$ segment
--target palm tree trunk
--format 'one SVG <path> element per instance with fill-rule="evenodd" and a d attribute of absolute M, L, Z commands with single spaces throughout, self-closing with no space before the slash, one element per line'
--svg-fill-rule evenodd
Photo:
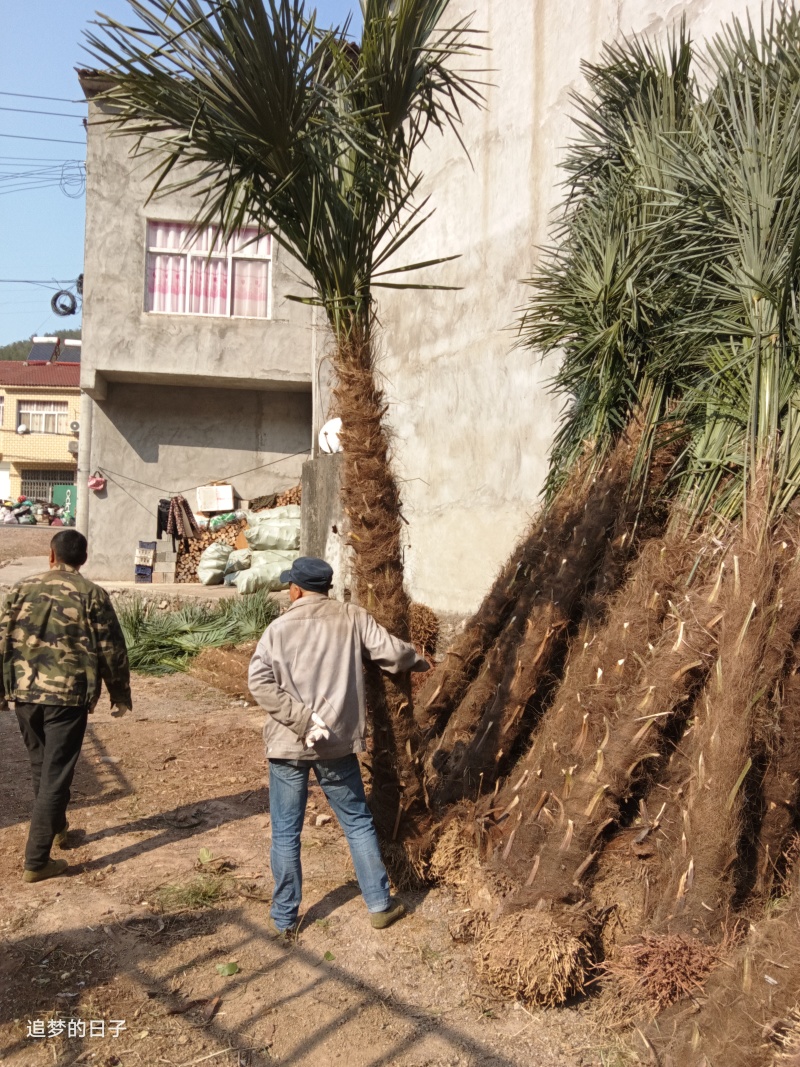
<path fill-rule="evenodd" d="M 401 539 L 400 494 L 389 463 L 389 436 L 383 422 L 386 406 L 382 390 L 376 382 L 369 325 L 355 326 L 338 339 L 335 363 L 337 379 L 334 391 L 335 410 L 342 420 L 341 440 L 343 451 L 342 501 L 348 524 L 348 538 L 353 551 L 353 570 L 357 600 L 381 625 L 404 640 L 409 640 L 410 600 L 404 588 Z M 396 882 L 412 882 L 412 870 L 420 871 L 418 856 L 421 846 L 413 843 L 423 832 L 427 821 L 419 766 L 415 755 L 419 735 L 414 723 L 409 674 L 390 677 L 369 665 L 366 672 L 367 698 L 372 715 L 373 733 L 370 801 L 387 863 Z"/>

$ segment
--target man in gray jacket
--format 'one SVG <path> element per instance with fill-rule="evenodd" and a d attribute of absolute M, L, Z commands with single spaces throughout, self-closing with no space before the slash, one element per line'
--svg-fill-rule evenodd
<path fill-rule="evenodd" d="M 427 670 L 429 665 L 412 646 L 393 636 L 360 607 L 331 600 L 328 595 L 334 572 L 324 560 L 302 556 L 280 578 L 289 584 L 291 604 L 285 614 L 270 625 L 259 642 L 249 668 L 249 685 L 252 695 L 268 713 L 263 734 L 270 771 L 271 862 L 274 884 L 271 917 L 278 936 L 287 937 L 295 931 L 302 892 L 300 841 L 307 799 L 309 772 L 313 770 L 347 838 L 358 881 L 374 928 L 386 928 L 405 914 L 403 905 L 390 897 L 388 878 L 381 857 L 373 820 L 366 801 L 357 754 L 365 749 L 365 706 L 362 662 L 366 658 L 390 673 Z"/>

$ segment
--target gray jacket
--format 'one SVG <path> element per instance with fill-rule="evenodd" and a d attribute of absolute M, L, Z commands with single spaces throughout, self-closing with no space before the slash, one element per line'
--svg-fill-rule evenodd
<path fill-rule="evenodd" d="M 264 728 L 266 755 L 278 759 L 334 759 L 364 750 L 365 714 L 363 659 L 369 660 L 390 673 L 428 670 L 428 664 L 410 645 L 391 635 L 361 607 L 332 600 L 321 594 L 308 594 L 294 602 L 284 614 L 267 628 L 256 648 L 249 669 L 249 688 L 255 700 L 269 713 Z M 330 739 L 317 742 L 314 748 L 304 748 L 303 739 L 311 727 L 311 713 L 319 714 L 330 731 Z"/>

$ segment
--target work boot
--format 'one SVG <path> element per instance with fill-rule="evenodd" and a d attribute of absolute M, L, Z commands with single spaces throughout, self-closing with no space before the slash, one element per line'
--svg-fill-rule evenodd
<path fill-rule="evenodd" d="M 390 926 L 406 914 L 406 910 L 403 904 L 395 898 L 391 898 L 389 905 L 385 910 L 371 913 L 370 918 L 372 927 L 376 929 L 384 929 Z"/>
<path fill-rule="evenodd" d="M 59 876 L 65 872 L 68 867 L 68 862 L 65 860 L 55 860 L 51 859 L 44 867 L 34 870 L 24 870 L 23 875 L 23 881 L 30 883 L 36 883 L 51 878 Z"/>
<path fill-rule="evenodd" d="M 268 924 L 275 939 L 287 945 L 294 942 L 297 938 L 299 930 L 299 924 L 297 923 L 287 928 L 279 928 L 271 917 Z"/>
<path fill-rule="evenodd" d="M 69 823 L 65 821 L 64 827 L 55 835 L 53 843 L 54 845 L 63 850 L 67 848 Z"/>

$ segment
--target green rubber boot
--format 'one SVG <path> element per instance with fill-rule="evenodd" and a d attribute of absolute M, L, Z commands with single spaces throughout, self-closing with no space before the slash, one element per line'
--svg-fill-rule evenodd
<path fill-rule="evenodd" d="M 55 860 L 51 859 L 44 867 L 34 870 L 25 870 L 23 873 L 23 881 L 27 883 L 36 883 L 51 878 L 59 876 L 65 872 L 68 867 L 68 862 L 65 860 Z"/>
<path fill-rule="evenodd" d="M 372 927 L 376 929 L 385 929 L 400 919 L 407 913 L 404 904 L 392 897 L 388 908 L 379 912 L 374 912 L 370 914 L 370 919 Z"/>

